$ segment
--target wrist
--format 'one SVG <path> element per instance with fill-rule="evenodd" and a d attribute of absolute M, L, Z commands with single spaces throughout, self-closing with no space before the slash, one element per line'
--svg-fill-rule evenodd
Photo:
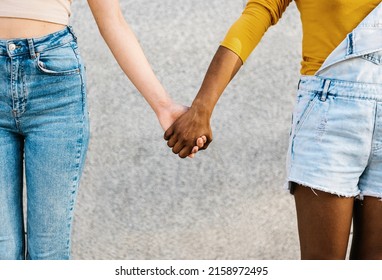
<path fill-rule="evenodd" d="M 163 94 L 159 94 L 160 98 L 155 99 L 150 102 L 152 104 L 150 104 L 153 110 L 158 117 L 160 116 L 168 113 L 174 105 L 174 103 L 172 99 L 165 93 Z"/>
<path fill-rule="evenodd" d="M 176 103 L 171 100 L 167 102 L 163 103 L 158 106 L 157 105 L 158 109 L 155 113 L 163 129 L 166 130 L 173 124 L 175 120 L 179 118 L 182 115 L 188 110 L 187 107 Z"/>
<path fill-rule="evenodd" d="M 209 118 L 211 117 L 213 109 L 214 106 L 203 100 L 195 99 L 192 104 L 191 107 L 191 109 L 195 111 L 198 115 L 203 116 L 205 116 Z"/>

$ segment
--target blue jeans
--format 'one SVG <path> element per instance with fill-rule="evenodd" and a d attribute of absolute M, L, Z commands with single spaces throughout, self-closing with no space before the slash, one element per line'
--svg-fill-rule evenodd
<path fill-rule="evenodd" d="M 40 38 L 26 39 L 0 40 L 0 192 L 0 259 L 70 259 L 71 229 L 76 196 L 83 167 L 89 138 L 89 131 L 84 68 L 73 31 L 69 27 L 63 30 Z M 26 188 L 26 199 L 23 198 L 24 177 Z M 26 215 L 24 220 L 24 210 Z M 22 204 L 26 201 L 27 205 Z"/>

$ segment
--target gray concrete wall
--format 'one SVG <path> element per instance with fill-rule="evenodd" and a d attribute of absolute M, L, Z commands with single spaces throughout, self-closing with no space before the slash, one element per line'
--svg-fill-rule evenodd
<path fill-rule="evenodd" d="M 199 153 L 195 159 L 181 159 L 174 155 L 163 140 L 163 132 L 151 109 L 119 68 L 99 34 L 86 2 L 78 0 L 73 3 L 74 17 L 71 22 L 77 33 L 81 50 L 87 66 L 91 127 L 91 141 L 75 214 L 73 238 L 73 259 L 299 259 L 299 249 L 293 198 L 283 189 L 285 160 L 295 90 L 299 74 L 301 46 L 301 30 L 298 13 L 294 3 L 290 6 L 277 26 L 271 28 L 239 73 L 226 90 L 215 109 L 212 120 L 214 140 L 207 151 Z M 228 1 L 214 0 L 125 0 L 120 2 L 124 14 L 139 39 L 146 54 L 160 80 L 175 100 L 186 105 L 191 103 L 199 87 L 212 57 L 230 25 L 239 17 L 244 5 L 243 0 Z"/>

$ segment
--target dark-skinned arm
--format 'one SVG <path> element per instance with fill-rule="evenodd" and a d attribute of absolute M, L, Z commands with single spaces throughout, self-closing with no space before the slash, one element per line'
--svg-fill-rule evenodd
<path fill-rule="evenodd" d="M 169 147 L 171 147 L 173 152 L 183 158 L 191 154 L 192 150 L 195 145 L 197 139 L 204 136 L 206 141 L 203 147 L 198 150 L 206 149 L 212 140 L 212 133 L 210 123 L 211 116 L 217 102 L 227 86 L 236 74 L 243 64 L 243 62 L 237 54 L 227 48 L 220 46 L 214 56 L 207 71 L 200 89 L 194 100 L 190 109 L 176 120 L 174 124 L 166 131 L 164 137 Z"/>

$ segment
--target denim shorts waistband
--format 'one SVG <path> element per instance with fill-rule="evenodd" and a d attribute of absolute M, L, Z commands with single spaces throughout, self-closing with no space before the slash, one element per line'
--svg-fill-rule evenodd
<path fill-rule="evenodd" d="M 372 99 L 382 101 L 382 84 L 376 84 L 357 82 L 332 79 L 311 75 L 313 76 L 302 75 L 299 82 L 298 87 L 299 90 L 308 91 L 312 91 L 321 92 L 326 91 L 330 94 L 342 97 L 356 98 L 365 99 Z"/>
<path fill-rule="evenodd" d="M 27 38 L 0 40 L 0 56 L 7 56 L 12 57 L 43 52 L 43 51 L 58 47 L 77 39 L 76 38 L 73 31 L 71 27 L 68 26 L 62 30 L 52 33 L 42 37 L 34 38 Z"/>

